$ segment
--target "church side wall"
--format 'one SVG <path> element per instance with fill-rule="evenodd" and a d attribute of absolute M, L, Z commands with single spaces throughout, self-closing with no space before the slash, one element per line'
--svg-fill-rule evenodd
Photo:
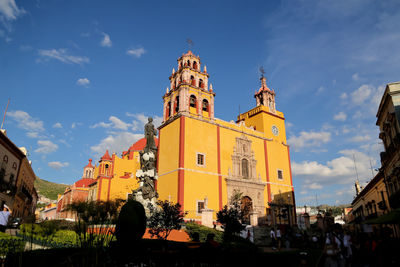
<path fill-rule="evenodd" d="M 185 173 L 184 180 L 184 193 L 185 211 L 189 212 L 187 216 L 190 218 L 201 219 L 201 215 L 197 213 L 197 201 L 203 201 L 207 196 L 208 202 L 208 208 L 218 211 L 219 209 L 219 183 L 218 166 L 217 143 L 217 126 L 203 121 L 186 117 L 185 120 L 185 140 L 184 169 Z M 198 159 L 199 154 L 203 157 L 204 161 L 203 164 L 199 164 Z"/>
<path fill-rule="evenodd" d="M 136 157 L 131 160 L 127 159 L 122 159 L 118 157 L 115 157 L 114 166 L 114 175 L 111 181 L 109 200 L 122 199 L 126 199 L 128 193 L 132 193 L 132 190 L 136 189 L 140 186 L 135 176 L 137 168 L 140 168 L 140 163 Z M 135 152 L 136 155 L 139 152 Z"/>

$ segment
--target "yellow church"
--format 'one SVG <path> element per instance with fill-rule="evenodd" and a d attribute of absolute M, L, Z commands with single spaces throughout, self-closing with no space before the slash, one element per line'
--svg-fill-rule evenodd
<path fill-rule="evenodd" d="M 174 68 L 170 77 L 170 87 L 163 96 L 163 121 L 159 128 L 158 163 L 158 175 L 157 190 L 161 199 L 180 203 L 184 211 L 188 212 L 187 219 L 201 220 L 203 208 L 213 211 L 213 220 L 216 220 L 216 213 L 226 205 L 236 190 L 242 193 L 242 202 L 250 207 L 250 214 L 265 222 L 273 224 L 287 223 L 291 224 L 295 223 L 295 200 L 292 179 L 289 148 L 286 138 L 284 114 L 275 108 L 275 92 L 267 86 L 265 77 L 261 77 L 261 86 L 255 93 L 255 108 L 239 115 L 236 121 L 228 122 L 215 118 L 214 110 L 216 93 L 209 82 L 209 75 L 205 67 L 201 68 L 201 59 L 190 51 L 178 58 L 177 72 Z"/>
<path fill-rule="evenodd" d="M 209 81 L 209 74 L 204 66 L 202 71 L 200 58 L 189 51 L 178 59 L 177 71 L 173 70 L 170 78 L 170 87 L 163 96 L 163 120 L 156 143 L 158 147 L 157 164 L 158 177 L 157 188 L 159 199 L 179 203 L 187 214 L 186 219 L 201 222 L 204 211 L 211 212 L 211 220 L 216 221 L 216 213 L 226 205 L 236 190 L 242 193 L 242 203 L 248 207 L 247 222 L 253 224 L 265 223 L 274 224 L 295 224 L 295 200 L 291 172 L 289 147 L 286 140 L 285 121 L 283 113 L 277 110 L 275 104 L 275 92 L 267 86 L 265 77 L 261 77 L 261 87 L 255 91 L 255 108 L 239 115 L 236 121 L 227 122 L 214 117 L 215 93 Z M 139 152 L 144 149 L 147 141 L 143 138 L 134 144 L 119 157 L 114 153 L 110 156 L 107 150 L 97 165 L 86 171 L 94 182 L 90 185 L 88 199 L 99 200 L 127 199 L 128 195 L 139 186 L 135 176 L 136 170 L 140 169 Z"/>

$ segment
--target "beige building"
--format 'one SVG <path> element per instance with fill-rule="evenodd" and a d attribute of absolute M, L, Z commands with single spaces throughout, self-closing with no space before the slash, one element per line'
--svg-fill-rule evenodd
<path fill-rule="evenodd" d="M 21 161 L 25 156 L 23 152 L 6 136 L 5 130 L 1 130 L 0 133 L 0 200 L 1 210 L 5 204 L 12 209 L 14 204 L 14 198 L 17 191 L 17 178 L 20 167 Z"/>
<path fill-rule="evenodd" d="M 30 163 L 26 156 L 26 149 L 17 147 L 6 135 L 5 130 L 0 130 L 0 158 L 1 162 L 0 169 L 0 199 L 1 209 L 5 204 L 11 209 L 13 217 L 18 217 L 25 218 L 35 213 L 36 204 L 38 197 L 37 193 L 34 187 L 34 182 L 36 178 L 35 174 L 31 167 Z"/>
<path fill-rule="evenodd" d="M 20 217 L 24 219 L 30 216 L 35 214 L 36 204 L 38 199 L 38 195 L 34 186 L 34 182 L 36 178 L 36 176 L 31 166 L 31 163 L 26 156 L 22 160 L 18 176 L 17 183 L 17 189 L 14 200 L 13 211 L 13 216 Z"/>
<path fill-rule="evenodd" d="M 356 189 L 356 196 L 352 203 L 352 215 L 350 219 L 352 223 L 360 224 L 368 220 L 372 219 L 377 218 L 389 212 L 388 198 L 386 192 L 386 185 L 385 187 L 383 172 L 380 172 L 362 189 L 357 180 L 355 185 Z"/>
<path fill-rule="evenodd" d="M 387 85 L 379 106 L 376 125 L 378 125 L 380 129 L 379 139 L 382 139 L 385 149 L 385 151 L 381 153 L 381 163 L 386 183 L 390 206 L 393 209 L 400 208 L 400 126 L 400 82 L 387 84 Z"/>

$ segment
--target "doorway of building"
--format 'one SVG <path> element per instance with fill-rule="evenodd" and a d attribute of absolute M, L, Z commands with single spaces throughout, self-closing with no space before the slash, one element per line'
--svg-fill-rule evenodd
<path fill-rule="evenodd" d="M 251 197 L 245 196 L 241 198 L 241 208 L 243 216 L 243 219 L 242 223 L 250 225 L 250 214 L 253 210 L 253 206 Z"/>

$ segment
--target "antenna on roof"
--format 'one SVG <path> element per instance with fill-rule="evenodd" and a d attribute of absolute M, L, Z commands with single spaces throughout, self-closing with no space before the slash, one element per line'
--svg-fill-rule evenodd
<path fill-rule="evenodd" d="M 356 174 L 357 180 L 358 182 L 359 180 L 356 164 L 355 157 L 354 153 L 353 152 L 353 160 Z"/>
<path fill-rule="evenodd" d="M 3 127 L 5 119 L 9 104 L 10 100 L 10 99 L 9 97 L 5 112 L 4 111 L 4 115 L 0 129 L 3 129 Z"/>
<path fill-rule="evenodd" d="M 370 154 L 368 150 L 368 154 L 370 166 L 372 176 L 372 180 L 374 178 L 374 174 L 372 164 Z"/>

